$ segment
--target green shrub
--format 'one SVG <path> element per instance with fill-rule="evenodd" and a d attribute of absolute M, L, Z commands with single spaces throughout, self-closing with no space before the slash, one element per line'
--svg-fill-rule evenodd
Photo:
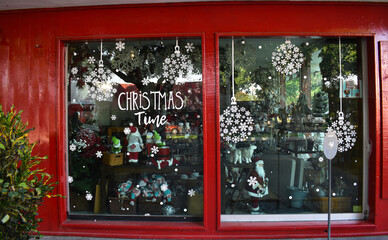
<path fill-rule="evenodd" d="M 42 204 L 44 197 L 54 197 L 48 194 L 54 189 L 54 183 L 49 182 L 52 176 L 37 167 L 45 157 L 31 156 L 35 143 L 29 144 L 28 133 L 34 129 L 26 129 L 28 123 L 24 125 L 21 119 L 21 112 L 16 113 L 13 106 L 9 113 L 4 113 L 0 104 L 0 239 L 29 239 L 33 237 L 37 237 L 39 233 L 37 229 L 38 224 L 42 220 L 37 218 L 38 212 L 38 206 Z"/>

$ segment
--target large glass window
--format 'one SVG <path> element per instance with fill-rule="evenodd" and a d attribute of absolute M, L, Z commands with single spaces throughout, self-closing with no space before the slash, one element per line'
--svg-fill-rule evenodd
<path fill-rule="evenodd" d="M 68 42 L 67 62 L 68 170 L 68 214 L 71 219 L 116 219 L 201 221 L 203 214 L 203 178 L 202 97 L 202 55 L 201 38 L 177 38 L 161 39 L 124 39 L 96 41 Z"/>
<path fill-rule="evenodd" d="M 365 164 L 364 153 L 364 117 L 363 88 L 366 84 L 363 76 L 362 57 L 362 38 L 323 38 L 319 37 L 303 38 L 262 38 L 224 37 L 219 39 L 220 126 L 221 154 L 221 212 L 223 221 L 250 220 L 265 220 L 315 219 L 320 213 L 328 213 L 328 196 L 331 195 L 332 213 L 346 213 L 349 218 L 362 218 L 363 204 L 363 172 Z M 327 158 L 324 150 L 337 148 L 336 155 L 331 161 Z M 335 133 L 333 140 L 326 144 L 324 140 L 328 132 Z M 332 167 L 330 192 L 329 184 L 328 163 Z M 300 214 L 316 214 L 310 218 Z"/>

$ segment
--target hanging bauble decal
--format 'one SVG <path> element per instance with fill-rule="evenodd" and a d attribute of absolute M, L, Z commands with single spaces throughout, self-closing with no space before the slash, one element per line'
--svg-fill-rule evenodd
<path fill-rule="evenodd" d="M 96 100 L 99 101 L 108 101 L 113 95 L 117 91 L 115 87 L 116 83 L 112 80 L 112 74 L 110 70 L 105 67 L 104 66 L 102 58 L 102 42 L 101 40 L 100 60 L 97 68 L 94 69 L 91 73 L 86 75 L 85 80 L 85 82 L 91 84 L 89 88 L 89 94 L 91 98 Z"/>
<path fill-rule="evenodd" d="M 350 150 L 354 146 L 357 139 L 357 136 L 355 128 L 349 121 L 345 121 L 344 114 L 343 112 L 338 112 L 338 119 L 332 122 L 330 126 L 328 127 L 327 131 L 329 132 L 331 131 L 335 133 L 338 139 L 338 151 L 340 152 L 344 152 Z"/>
<path fill-rule="evenodd" d="M 243 141 L 249 136 L 250 136 L 252 131 L 253 131 L 254 121 L 249 111 L 245 107 L 241 107 L 237 104 L 236 99 L 234 96 L 234 38 L 232 38 L 232 92 L 231 105 L 226 108 L 223 112 L 220 117 L 220 135 L 226 142 L 231 143 L 235 143 Z"/>
<path fill-rule="evenodd" d="M 117 92 L 117 89 L 115 87 L 116 83 L 112 80 L 112 74 L 110 70 L 105 68 L 101 59 L 99 62 L 98 68 L 94 69 L 87 77 L 86 75 L 85 82 L 87 83 L 91 83 L 92 85 L 89 89 L 89 95 L 90 95 L 92 99 L 94 99 L 98 101 L 108 101 L 112 96 L 113 98 L 113 94 Z"/>
<path fill-rule="evenodd" d="M 170 57 L 165 58 L 164 62 L 163 63 L 163 73 L 162 75 L 164 79 L 163 83 L 168 82 L 171 84 L 175 84 L 177 85 L 182 84 L 186 81 L 184 79 L 189 77 L 191 75 L 193 68 L 191 60 L 190 60 L 188 55 L 183 54 L 180 52 L 180 48 L 178 44 L 178 40 L 176 40 L 176 44 L 174 53 L 171 54 Z M 192 51 L 193 48 L 192 45 L 188 45 L 191 46 L 186 50 L 190 49 Z"/>
<path fill-rule="evenodd" d="M 293 74 L 299 72 L 297 71 L 301 68 L 303 61 L 303 53 L 301 53 L 299 48 L 296 46 L 292 44 L 290 40 L 286 40 L 285 42 L 278 46 L 272 54 L 272 64 L 275 68 L 277 72 L 287 75 Z"/>
<path fill-rule="evenodd" d="M 339 82 L 339 87 L 340 91 L 339 98 L 340 107 L 339 105 L 338 119 L 334 121 L 330 125 L 327 130 L 328 132 L 332 131 L 336 134 L 338 141 L 338 152 L 344 152 L 350 150 L 354 146 L 357 139 L 357 134 L 355 128 L 349 121 L 345 120 L 344 114 L 342 110 L 342 98 L 343 98 L 342 94 L 343 82 L 344 78 L 342 76 L 342 67 L 341 42 L 341 38 L 339 38 L 339 78 L 338 76 Z"/>
<path fill-rule="evenodd" d="M 240 142 L 244 140 L 249 136 L 250 136 L 252 131 L 253 131 L 253 127 L 254 121 L 250 114 L 250 112 L 243 107 L 239 107 L 237 103 L 232 100 L 231 105 L 225 109 L 220 117 L 220 124 L 221 130 L 220 135 L 226 142 L 230 142 L 235 143 Z"/>

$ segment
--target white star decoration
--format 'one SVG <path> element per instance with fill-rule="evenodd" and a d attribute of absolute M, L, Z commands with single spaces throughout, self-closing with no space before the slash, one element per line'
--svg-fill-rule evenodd
<path fill-rule="evenodd" d="M 117 116 L 116 115 L 112 115 L 111 118 L 114 122 L 117 118 Z"/>

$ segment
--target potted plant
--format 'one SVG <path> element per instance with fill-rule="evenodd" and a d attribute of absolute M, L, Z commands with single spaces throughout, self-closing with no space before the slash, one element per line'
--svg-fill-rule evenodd
<path fill-rule="evenodd" d="M 30 143 L 28 135 L 33 129 L 27 129 L 27 124 L 23 124 L 21 120 L 21 112 L 16 113 L 13 106 L 9 113 L 4 113 L 0 104 L 0 239 L 28 239 L 39 233 L 37 229 L 39 224 L 42 220 L 37 218 L 39 205 L 41 205 L 45 197 L 54 197 L 50 194 L 54 188 L 55 183 L 50 182 L 51 176 L 38 167 L 42 160 L 47 158 L 32 155 L 32 153 L 35 143 Z"/>

